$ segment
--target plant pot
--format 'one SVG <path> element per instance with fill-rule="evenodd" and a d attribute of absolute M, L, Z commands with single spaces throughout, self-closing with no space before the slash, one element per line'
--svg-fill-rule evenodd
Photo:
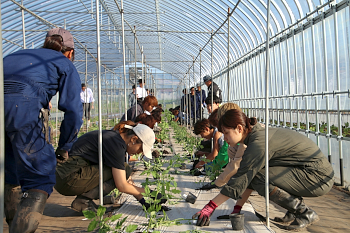
<path fill-rule="evenodd" d="M 191 202 L 189 203 L 194 204 L 196 201 L 197 197 L 193 194 L 190 192 L 189 192 L 185 200 L 187 202 Z"/>
<path fill-rule="evenodd" d="M 232 214 L 229 215 L 229 216 L 232 226 L 232 230 L 239 231 L 243 230 L 244 228 L 244 214 L 236 213 Z"/>

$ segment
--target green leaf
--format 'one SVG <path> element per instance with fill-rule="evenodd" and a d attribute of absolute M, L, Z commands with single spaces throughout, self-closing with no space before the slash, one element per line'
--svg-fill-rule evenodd
<path fill-rule="evenodd" d="M 172 189 L 171 192 L 175 194 L 178 194 L 182 192 L 180 190 Z"/>
<path fill-rule="evenodd" d="M 127 233 L 130 233 L 135 231 L 136 230 L 138 226 L 136 225 L 128 225 L 125 230 Z"/>
<path fill-rule="evenodd" d="M 98 223 L 96 220 L 92 220 L 94 221 L 91 221 L 88 227 L 87 231 L 89 232 L 93 231 L 96 227 Z"/>
<path fill-rule="evenodd" d="M 97 211 L 97 215 L 98 217 L 102 217 L 104 214 L 106 210 L 106 208 L 102 206 L 99 206 Z"/>
<path fill-rule="evenodd" d="M 118 215 L 114 215 L 110 217 L 110 221 L 112 221 L 112 222 L 117 220 L 118 219 L 123 215 L 121 214 L 116 214 Z"/>
<path fill-rule="evenodd" d="M 94 212 L 90 210 L 85 210 L 83 211 L 82 211 L 85 217 L 89 219 L 93 219 L 96 215 L 95 212 Z"/>

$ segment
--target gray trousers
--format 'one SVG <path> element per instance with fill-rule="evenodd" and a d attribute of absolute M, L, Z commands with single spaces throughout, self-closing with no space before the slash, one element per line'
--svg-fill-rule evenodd
<path fill-rule="evenodd" d="M 269 167 L 269 194 L 277 187 L 295 196 L 302 197 L 315 197 L 324 195 L 331 190 L 334 182 L 333 178 L 334 176 L 334 172 L 331 166 L 326 159 L 317 162 L 309 163 L 313 166 L 279 166 Z M 261 196 L 265 196 L 265 168 L 263 168 L 253 178 L 247 188 L 257 191 Z M 224 195 L 233 198 L 237 195 L 237 190 L 235 190 L 229 185 L 235 182 L 235 178 L 233 176 L 220 192 Z"/>
<path fill-rule="evenodd" d="M 99 166 L 95 164 L 91 165 L 89 161 L 86 160 L 79 156 L 71 156 L 66 162 L 62 164 L 58 164 L 56 170 L 56 182 L 55 189 L 61 194 L 67 196 L 73 196 L 80 195 L 87 192 L 91 190 L 99 185 Z M 112 168 L 107 166 L 103 166 L 103 182 L 113 179 Z M 131 168 L 126 163 L 125 166 L 127 180 L 131 173 Z"/>

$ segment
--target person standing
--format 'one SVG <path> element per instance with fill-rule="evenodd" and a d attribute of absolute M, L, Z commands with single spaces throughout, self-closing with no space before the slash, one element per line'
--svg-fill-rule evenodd
<path fill-rule="evenodd" d="M 72 34 L 63 28 L 54 28 L 47 33 L 43 48 L 37 49 L 26 49 L 15 52 L 5 57 L 3 62 L 4 68 L 4 83 L 5 89 L 4 93 L 5 125 L 5 193 L 4 197 L 6 221 L 9 225 L 9 233 L 26 232 L 35 232 L 39 224 L 47 199 L 52 192 L 56 181 L 55 173 L 56 162 L 68 157 L 68 152 L 76 138 L 82 123 L 82 106 L 79 94 L 81 87 L 80 77 L 72 61 L 74 57 L 74 43 Z M 58 91 L 59 93 L 58 109 L 65 112 L 64 119 L 61 124 L 60 131 L 60 137 L 56 154 L 53 147 L 50 143 L 48 121 L 49 102 Z M 20 191 L 24 192 L 20 199 Z"/>
<path fill-rule="evenodd" d="M 201 107 L 200 113 L 204 114 L 203 113 L 203 109 L 207 106 L 206 105 L 205 101 L 207 97 L 206 98 L 206 94 L 205 90 L 202 90 L 201 87 L 200 82 L 197 86 L 196 94 L 198 95 L 200 99 Z M 200 116 L 201 119 L 204 116 Z"/>
<path fill-rule="evenodd" d="M 200 105 L 201 107 L 200 97 L 197 95 L 194 87 L 191 87 L 190 91 L 191 109 L 191 117 L 193 120 L 193 125 L 199 117 L 200 119 Z M 195 119 L 196 117 L 197 119 Z"/>
<path fill-rule="evenodd" d="M 222 100 L 222 92 L 221 90 L 216 83 L 212 81 L 212 77 L 208 75 L 207 75 L 203 77 L 203 80 L 208 88 L 208 94 L 207 98 L 212 98 L 212 94 L 213 95 L 213 99 L 217 99 L 221 104 Z M 212 89 L 212 85 L 213 87 L 213 92 Z"/>
<path fill-rule="evenodd" d="M 136 90 L 135 85 L 132 86 L 132 91 L 129 95 L 129 106 L 131 107 L 136 104 L 136 99 L 135 88 Z"/>
<path fill-rule="evenodd" d="M 86 84 L 84 83 L 81 84 L 81 89 L 80 96 L 83 107 L 84 114 L 85 118 L 87 121 L 87 125 L 90 126 L 90 123 L 91 109 L 94 109 L 93 103 L 94 103 L 93 93 L 91 89 L 86 87 Z"/>
<path fill-rule="evenodd" d="M 144 98 L 148 96 L 146 89 L 144 87 L 144 83 L 142 79 L 139 79 L 138 81 L 139 85 L 136 89 L 137 100 L 138 99 L 140 101 L 144 99 Z"/>

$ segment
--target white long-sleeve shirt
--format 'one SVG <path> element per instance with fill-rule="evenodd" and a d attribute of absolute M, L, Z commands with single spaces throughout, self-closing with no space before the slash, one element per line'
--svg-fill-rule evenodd
<path fill-rule="evenodd" d="M 147 93 L 146 89 L 142 87 L 136 87 L 136 90 L 137 98 L 144 98 L 148 96 Z"/>
<path fill-rule="evenodd" d="M 86 88 L 86 90 L 84 91 L 81 90 L 80 95 L 82 104 L 83 103 L 91 103 L 95 101 L 93 97 L 93 94 L 91 89 L 90 88 Z"/>

